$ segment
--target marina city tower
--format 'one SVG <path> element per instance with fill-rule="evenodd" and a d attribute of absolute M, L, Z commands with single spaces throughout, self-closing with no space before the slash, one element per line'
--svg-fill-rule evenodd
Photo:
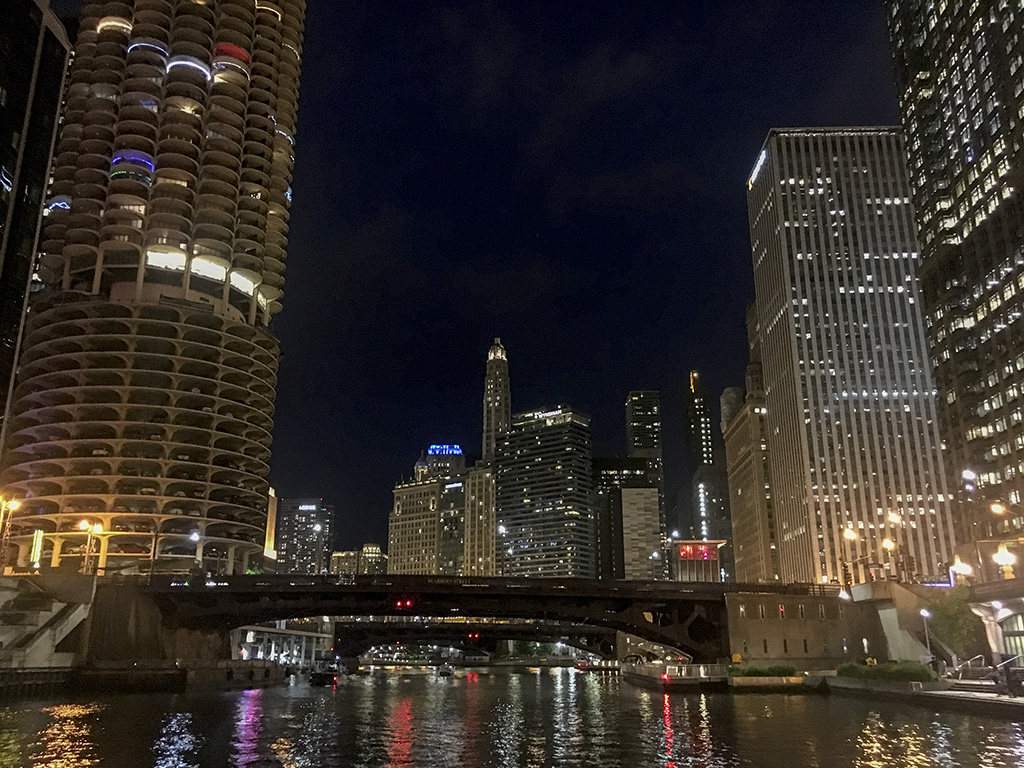
<path fill-rule="evenodd" d="M 21 500 L 5 537 L 7 564 L 114 573 L 136 569 L 183 570 L 198 564 L 228 573 L 244 572 L 263 552 L 278 342 L 267 326 L 282 304 L 305 0 L 124 0 L 85 2 L 66 85 L 62 126 L 55 146 L 52 180 L 40 234 L 37 278 L 42 285 L 26 318 L 6 437 L 2 479 L 5 497 Z"/>

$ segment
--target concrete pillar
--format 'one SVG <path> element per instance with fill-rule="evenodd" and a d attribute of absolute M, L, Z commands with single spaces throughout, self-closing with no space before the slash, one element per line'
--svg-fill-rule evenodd
<path fill-rule="evenodd" d="M 237 548 L 236 546 L 229 546 L 227 562 L 225 568 L 225 575 L 233 575 L 235 572 L 235 556 Z"/>
<path fill-rule="evenodd" d="M 1002 655 L 1006 653 L 1005 641 L 1001 627 L 996 619 L 995 614 L 982 617 L 993 660 L 992 664 L 999 664 L 1002 660 Z"/>
<path fill-rule="evenodd" d="M 61 557 L 62 547 L 64 540 L 62 537 L 56 535 L 52 537 L 53 546 L 51 554 L 51 558 L 50 567 L 56 569 L 59 565 Z"/>
<path fill-rule="evenodd" d="M 102 573 L 106 566 L 109 543 L 109 537 L 105 536 L 97 536 L 97 541 L 95 545 L 98 551 L 95 563 L 95 572 Z"/>

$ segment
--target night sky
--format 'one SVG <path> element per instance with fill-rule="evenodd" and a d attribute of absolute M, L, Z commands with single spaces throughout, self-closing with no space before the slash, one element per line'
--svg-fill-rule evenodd
<path fill-rule="evenodd" d="M 271 480 L 281 497 L 322 497 L 337 508 L 340 548 L 385 541 L 392 488 L 430 443 L 460 443 L 473 458 L 479 455 L 484 364 L 488 346 L 495 335 L 508 347 L 514 411 L 565 402 L 591 414 L 596 455 L 624 454 L 624 399 L 630 388 L 661 389 L 669 499 L 683 482 L 684 390 L 689 369 L 700 369 L 712 401 L 716 433 L 721 388 L 742 384 L 746 362 L 745 305 L 753 296 L 744 184 L 767 131 L 774 126 L 887 125 L 899 122 L 881 0 L 744 0 L 740 2 L 551 3 L 520 0 L 504 3 L 363 2 L 308 0 L 290 240 L 283 311 L 272 324 L 282 343 Z"/>

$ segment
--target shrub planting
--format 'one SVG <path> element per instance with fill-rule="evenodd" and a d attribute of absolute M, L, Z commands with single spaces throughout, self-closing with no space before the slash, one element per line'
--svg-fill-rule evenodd
<path fill-rule="evenodd" d="M 855 663 L 842 664 L 837 670 L 837 675 L 841 677 L 883 681 L 907 681 L 926 682 L 935 681 L 937 677 L 931 668 L 924 664 L 912 661 L 900 661 L 896 662 L 886 662 L 873 666 Z"/>

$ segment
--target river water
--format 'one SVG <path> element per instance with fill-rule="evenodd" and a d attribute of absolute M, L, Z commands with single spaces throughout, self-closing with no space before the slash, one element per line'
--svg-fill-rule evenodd
<path fill-rule="evenodd" d="M 248 691 L 109 696 L 63 701 L 0 702 L 0 768 L 143 768 L 372 767 L 547 768 L 566 765 L 611 768 L 751 766 L 769 768 L 858 766 L 936 768 L 1024 766 L 1024 726 L 1008 721 L 855 698 L 800 695 L 661 694 L 639 689 L 615 677 L 558 670 L 475 673 L 448 679 L 429 674 L 388 673 L 340 679 L 336 688 L 312 688 L 304 684 Z"/>

